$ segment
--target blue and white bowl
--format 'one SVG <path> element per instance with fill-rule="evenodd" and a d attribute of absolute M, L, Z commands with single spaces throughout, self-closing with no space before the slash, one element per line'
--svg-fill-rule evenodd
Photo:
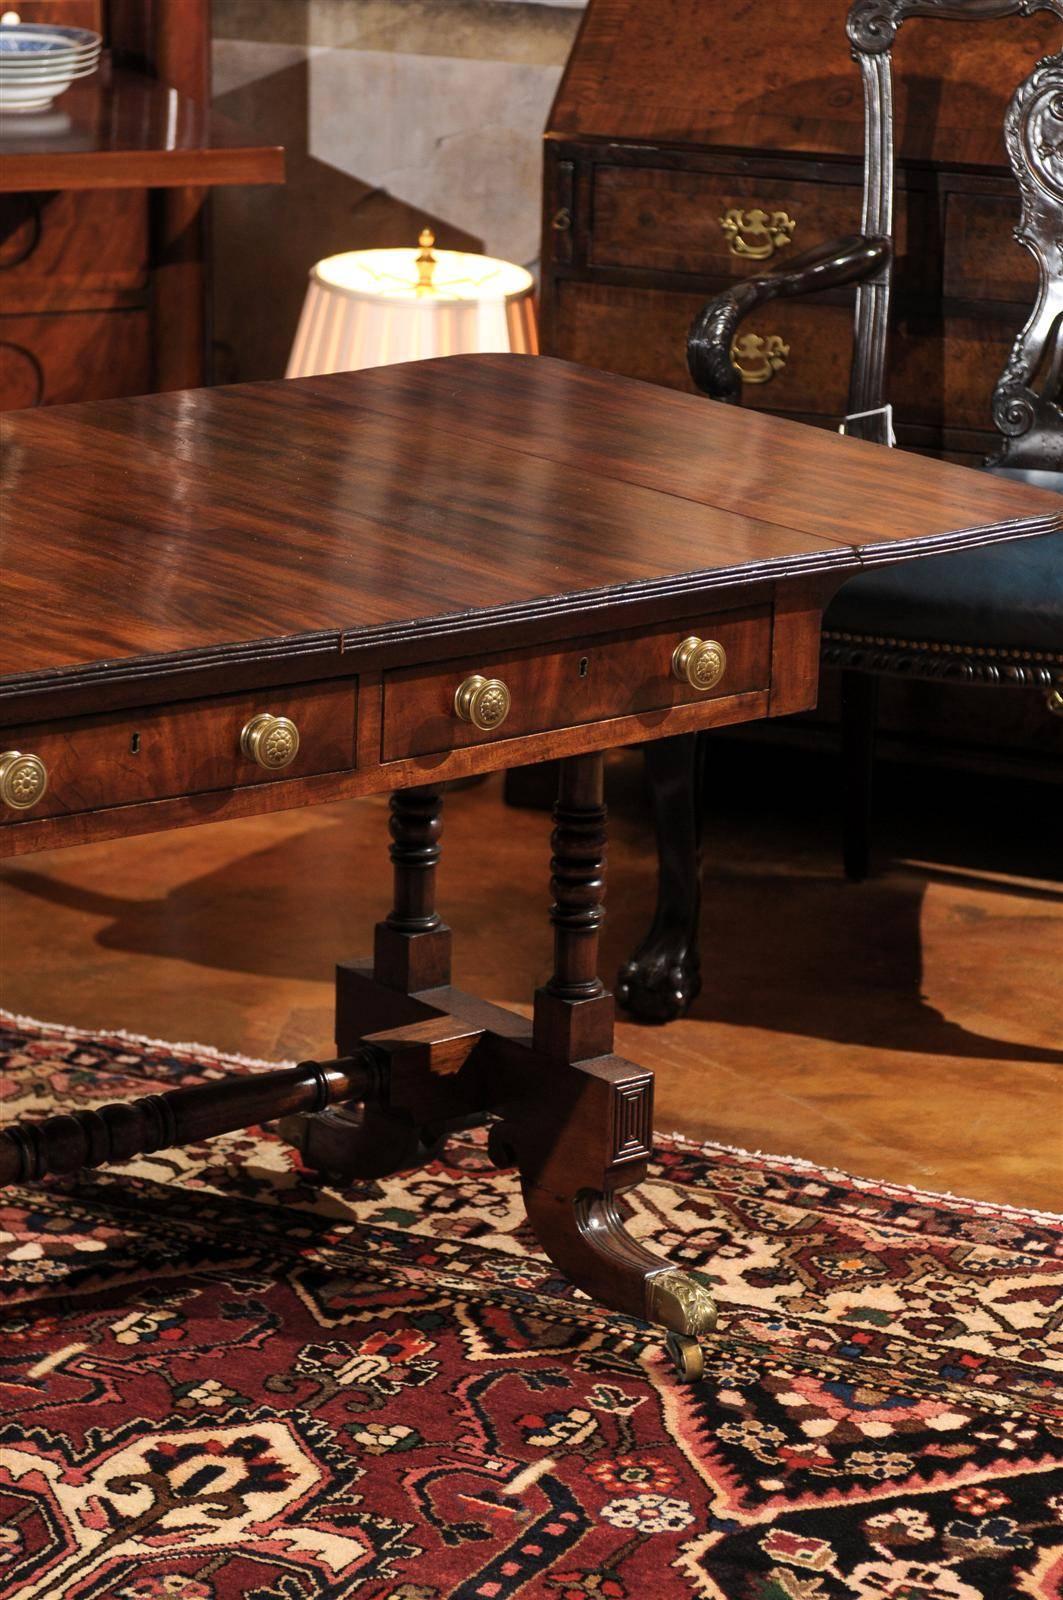
<path fill-rule="evenodd" d="M 102 47 L 101 36 L 89 30 L 47 24 L 24 24 L 16 20 L 0 20 L 0 112 L 19 114 L 44 110 L 77 79 L 97 71 Z"/>

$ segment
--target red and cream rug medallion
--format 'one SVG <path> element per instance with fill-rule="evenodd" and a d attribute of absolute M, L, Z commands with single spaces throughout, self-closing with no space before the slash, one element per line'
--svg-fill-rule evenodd
<path fill-rule="evenodd" d="M 632 1232 L 715 1280 L 722 1316 L 701 1384 L 684 1388 L 644 1326 L 596 1308 L 550 1270 L 524 1226 L 515 1179 L 488 1164 L 482 1136 L 455 1138 L 444 1163 L 342 1192 L 317 1188 L 290 1149 L 258 1129 L 69 1181 L 54 1181 L 0 1194 L 5 1306 L 0 1341 L 0 1591 L 7 1600 L 547 1600 L 836 1600 L 1054 1600 L 1063 1590 L 1063 1422 L 1059 1402 L 1063 1314 L 1061 1219 L 923 1194 L 794 1162 L 662 1139 L 651 1178 L 633 1199 Z M 5 1114 L 130 1096 L 256 1066 L 200 1050 L 7 1021 Z"/>

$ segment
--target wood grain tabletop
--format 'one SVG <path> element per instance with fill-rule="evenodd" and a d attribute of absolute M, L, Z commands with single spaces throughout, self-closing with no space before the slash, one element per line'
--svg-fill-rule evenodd
<path fill-rule="evenodd" d="M 857 571 L 872 563 L 1056 530 L 1063 524 L 1058 497 L 955 466 L 553 360 L 500 355 L 451 358 L 326 377 L 181 392 L 9 414 L 3 420 L 4 629 L 0 694 L 18 699 L 35 686 L 90 680 L 117 668 L 146 677 L 182 660 L 238 661 L 264 652 L 296 675 L 388 665 L 456 654 L 489 625 L 518 642 L 563 632 L 566 616 L 595 617 L 623 627 L 690 597 Z"/>

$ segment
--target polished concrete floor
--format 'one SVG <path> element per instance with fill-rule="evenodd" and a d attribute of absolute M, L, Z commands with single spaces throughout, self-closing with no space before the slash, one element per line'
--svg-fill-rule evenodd
<path fill-rule="evenodd" d="M 714 761 L 703 931 L 705 987 L 691 1017 L 659 1029 L 620 1023 L 618 1050 L 657 1069 L 656 1127 L 834 1165 L 859 1174 L 1023 1206 L 1063 1210 L 1063 897 L 1050 869 L 1059 840 L 1058 811 L 1049 793 L 1009 811 L 994 795 L 982 806 L 909 804 L 911 788 L 894 781 L 884 839 L 892 859 L 864 886 L 845 884 L 837 868 L 829 781 L 819 785 L 792 762 L 749 768 L 749 757 L 728 746 Z M 38 855 L 6 867 L 3 888 L 3 1003 L 20 1013 L 86 1026 L 113 1026 L 274 1059 L 331 1053 L 330 972 L 334 958 L 367 952 L 372 921 L 387 907 L 386 802 L 379 798 Z M 454 793 L 448 800 L 440 901 L 456 936 L 456 982 L 495 1001 L 524 1007 L 549 968 L 550 939 L 545 913 L 549 818 L 541 812 L 505 808 L 496 780 Z M 637 756 L 613 757 L 609 771 L 612 836 L 603 972 L 610 974 L 637 940 L 653 900 L 654 862 Z"/>

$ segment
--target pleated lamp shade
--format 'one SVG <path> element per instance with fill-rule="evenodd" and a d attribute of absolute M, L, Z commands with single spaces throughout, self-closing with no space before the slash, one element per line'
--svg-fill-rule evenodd
<path fill-rule="evenodd" d="M 461 353 L 509 351 L 534 354 L 537 350 L 532 276 L 520 266 L 494 258 L 448 250 L 432 251 L 432 235 L 425 229 L 419 248 L 372 249 L 348 252 L 325 259 L 311 269 L 307 293 L 285 376 L 290 377 L 354 370 L 393 363 Z"/>

